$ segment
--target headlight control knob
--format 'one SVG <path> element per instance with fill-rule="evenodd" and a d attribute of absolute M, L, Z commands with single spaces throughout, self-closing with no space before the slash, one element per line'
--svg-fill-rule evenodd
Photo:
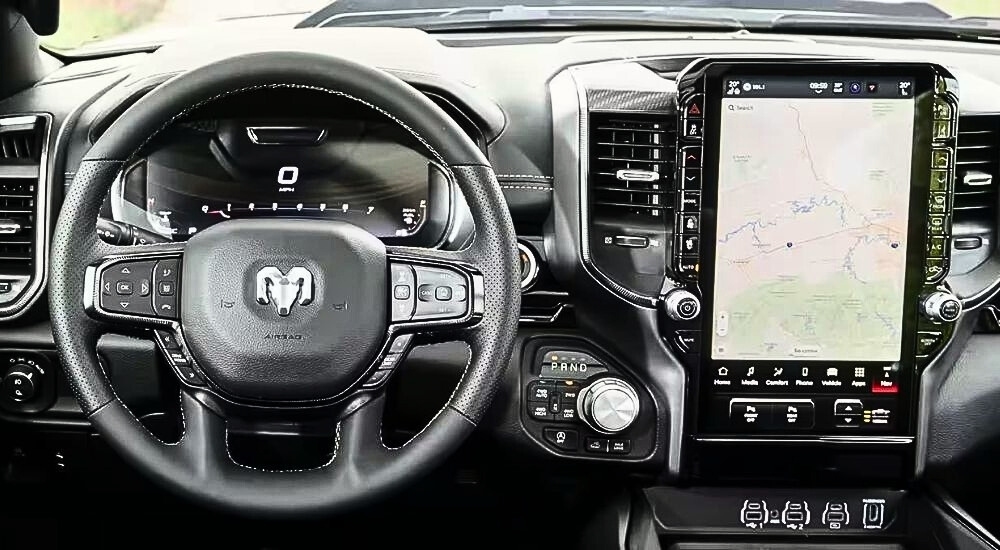
<path fill-rule="evenodd" d="M 35 397 L 39 389 L 40 375 L 34 367 L 22 363 L 18 363 L 9 368 L 0 383 L 0 389 L 4 398 L 17 403 L 22 403 L 30 400 Z"/>
<path fill-rule="evenodd" d="M 579 416 L 589 426 L 600 433 L 611 434 L 621 432 L 630 426 L 638 416 L 640 408 L 640 403 L 637 393 L 631 385 L 621 379 L 606 377 L 594 382 L 581 391 L 577 399 L 577 405 Z"/>

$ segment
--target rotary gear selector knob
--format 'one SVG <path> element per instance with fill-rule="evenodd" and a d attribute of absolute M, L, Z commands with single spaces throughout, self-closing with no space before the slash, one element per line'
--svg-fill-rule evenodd
<path fill-rule="evenodd" d="M 600 433 L 611 434 L 621 432 L 630 426 L 638 416 L 640 408 L 640 403 L 637 393 L 631 385 L 621 379 L 606 377 L 595 381 L 580 392 L 577 401 L 577 405 L 579 416 L 589 426 Z"/>

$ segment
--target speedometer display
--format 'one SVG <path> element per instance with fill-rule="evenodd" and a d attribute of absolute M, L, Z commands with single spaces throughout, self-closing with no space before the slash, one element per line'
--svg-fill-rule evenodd
<path fill-rule="evenodd" d="M 443 178 L 441 170 L 403 140 L 393 125 L 368 121 L 326 121 L 295 125 L 285 121 L 223 120 L 177 126 L 153 152 L 128 168 L 112 193 L 115 218 L 145 228 L 171 240 L 184 240 L 212 225 L 231 219 L 255 217 L 287 217 L 333 219 L 351 222 L 382 238 L 406 238 L 418 233 L 428 218 L 431 181 Z"/>

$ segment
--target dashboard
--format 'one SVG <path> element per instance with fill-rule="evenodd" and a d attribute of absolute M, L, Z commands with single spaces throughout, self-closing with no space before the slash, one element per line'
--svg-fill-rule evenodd
<path fill-rule="evenodd" d="M 866 535 L 890 543 L 910 536 L 908 499 L 919 479 L 946 479 L 971 460 L 970 477 L 990 474 L 972 458 L 1000 437 L 991 404 L 1000 394 L 991 365 L 1000 323 L 994 303 L 1000 284 L 1000 259 L 996 252 L 1000 158 L 1000 73 L 992 45 L 927 42 L 923 51 L 904 41 L 852 38 L 640 33 L 542 33 L 506 38 L 472 35 L 433 36 L 409 30 L 372 29 L 366 34 L 327 29 L 280 33 L 265 43 L 292 50 L 337 52 L 389 70 L 442 106 L 489 155 L 519 236 L 522 274 L 521 322 L 506 380 L 482 433 L 521 462 L 569 472 L 615 471 L 643 488 L 660 536 L 733 536 Z M 241 218 L 314 218 L 350 221 L 388 243 L 460 248 L 475 231 L 462 195 L 420 142 L 379 114 L 304 93 L 288 97 L 267 90 L 222 100 L 181 117 L 134 155 L 108 195 L 97 228 L 112 243 L 182 242 L 214 225 Z M 197 43 L 170 44 L 153 53 L 81 62 L 0 105 L 3 114 L 47 113 L 30 127 L 50 144 L 31 176 L 52 193 L 39 197 L 38 225 L 50 226 L 80 160 L 109 121 L 170 76 L 218 57 L 253 52 L 263 45 L 242 37 L 222 37 L 204 57 Z M 0 395 L 3 422 L 45 434 L 66 419 L 83 422 L 58 377 L 40 289 L 32 291 L 32 266 L 0 276 L 0 307 L 7 279 L 24 306 L 0 329 L 0 351 L 42 367 L 38 392 L 26 400 Z M 413 350 L 410 361 L 461 377 L 465 350 Z M 422 392 L 399 406 L 400 418 L 422 418 L 440 388 L 417 386 Z M 107 350 L 116 377 L 156 378 L 132 368 L 135 350 Z M 150 411 L 160 414 L 154 394 L 172 387 L 135 393 Z M 47 233 L 42 231 L 33 250 L 44 269 Z M 146 352 L 155 368 L 166 361 L 152 344 Z M 0 178 L 15 173 L 0 161 Z"/>

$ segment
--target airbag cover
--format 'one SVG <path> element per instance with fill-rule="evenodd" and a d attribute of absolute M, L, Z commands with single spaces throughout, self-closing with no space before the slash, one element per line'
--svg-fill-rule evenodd
<path fill-rule="evenodd" d="M 214 384 L 233 397 L 256 400 L 291 401 L 319 400 L 337 395 L 359 379 L 384 343 L 387 319 L 387 270 L 384 244 L 374 236 L 351 223 L 326 220 L 248 219 L 222 222 L 189 239 L 183 262 L 181 289 L 181 321 L 187 343 L 197 363 Z"/>

